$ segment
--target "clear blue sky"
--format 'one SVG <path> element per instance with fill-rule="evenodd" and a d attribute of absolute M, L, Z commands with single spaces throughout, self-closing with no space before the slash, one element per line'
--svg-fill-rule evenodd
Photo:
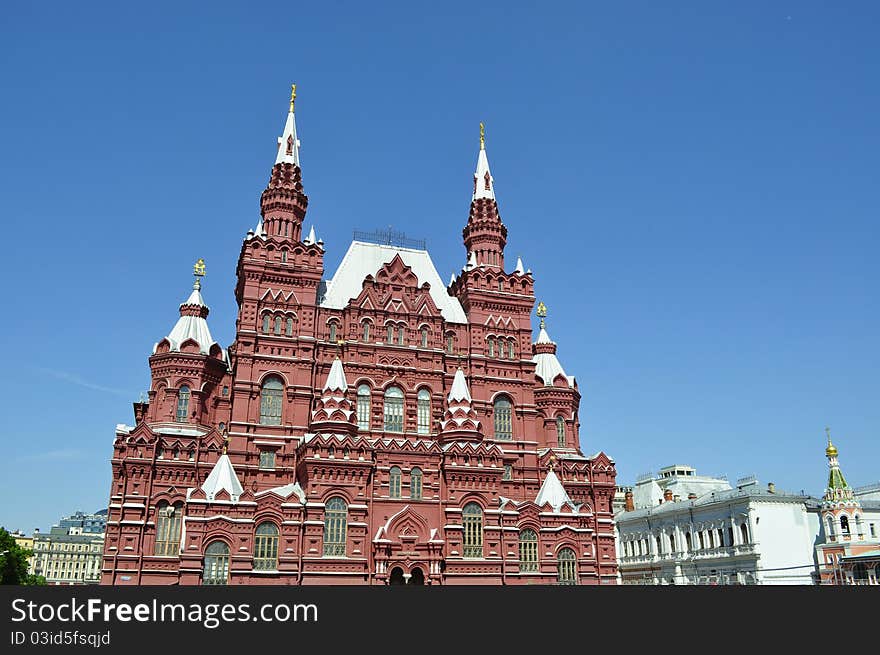
<path fill-rule="evenodd" d="M 148 386 L 150 348 L 169 331 L 190 288 L 192 262 L 204 256 L 208 271 L 203 287 L 214 337 L 227 346 L 234 335 L 234 269 L 242 237 L 254 225 L 285 116 L 290 82 L 298 82 L 297 114 L 310 223 L 326 242 L 328 270 L 335 269 L 355 230 L 392 225 L 426 241 L 444 280 L 465 262 L 460 232 L 466 220 L 482 119 L 512 262 L 519 253 L 536 275 L 536 295 L 549 306 L 548 327 L 566 371 L 580 380 L 582 449 L 606 451 L 616 460 L 621 484 L 670 463 L 688 463 L 707 474 L 758 475 L 761 482 L 820 495 L 826 475 L 823 427 L 831 425 L 851 485 L 880 480 L 880 311 L 878 305 L 879 6 L 873 2 L 593 2 L 515 7 L 508 3 L 224 3 L 16 3 L 7 7 L 0 35 L 0 209 L 6 234 L 0 267 L 6 290 L 2 327 L 0 523 L 9 528 L 47 527 L 68 511 L 107 506 L 114 425 L 132 422 L 131 402 Z"/>

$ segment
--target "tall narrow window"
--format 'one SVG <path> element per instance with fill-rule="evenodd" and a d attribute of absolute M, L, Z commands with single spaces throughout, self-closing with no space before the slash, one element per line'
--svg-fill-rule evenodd
<path fill-rule="evenodd" d="M 369 385 L 365 384 L 360 384 L 357 389 L 357 410 L 358 428 L 361 430 L 370 430 L 371 399 L 371 391 Z"/>
<path fill-rule="evenodd" d="M 506 357 L 506 352 L 505 345 L 506 343 L 504 339 L 499 339 L 498 342 L 499 357 L 502 358 L 502 359 Z"/>
<path fill-rule="evenodd" d="M 506 397 L 500 397 L 495 400 L 494 407 L 494 426 L 495 438 L 501 440 L 512 440 L 512 404 Z"/>
<path fill-rule="evenodd" d="M 747 523 L 743 523 L 740 525 L 741 539 L 742 544 L 749 544 L 748 530 Z"/>
<path fill-rule="evenodd" d="M 462 513 L 462 521 L 464 533 L 463 538 L 463 556 L 471 558 L 481 558 L 483 555 L 483 513 L 481 507 L 476 503 L 471 502 L 464 506 Z"/>
<path fill-rule="evenodd" d="M 293 335 L 293 318 L 291 317 L 287 317 L 286 320 L 286 324 L 285 333 L 288 337 Z"/>
<path fill-rule="evenodd" d="M 391 344 L 394 342 L 394 326 L 392 325 L 388 325 L 387 328 L 387 336 L 386 343 Z"/>
<path fill-rule="evenodd" d="M 418 421 L 417 432 L 424 435 L 430 433 L 431 419 L 431 411 L 430 392 L 424 388 L 419 390 L 417 398 L 417 415 Z"/>
<path fill-rule="evenodd" d="M 849 535 L 850 531 L 849 520 L 847 516 L 843 515 L 840 517 L 841 533 L 844 535 Z"/>
<path fill-rule="evenodd" d="M 263 316 L 262 332 L 268 334 L 270 331 L 270 323 L 271 319 L 269 315 L 267 314 Z"/>
<path fill-rule="evenodd" d="M 426 348 L 428 344 L 428 329 L 425 327 L 423 327 L 420 332 L 421 338 L 421 347 Z"/>
<path fill-rule="evenodd" d="M 402 390 L 397 387 L 390 387 L 385 391 L 384 414 L 384 430 L 388 432 L 404 432 L 404 396 Z"/>
<path fill-rule="evenodd" d="M 685 536 L 685 540 L 687 551 L 691 552 L 692 548 L 692 540 L 691 533 L 686 531 Z"/>
<path fill-rule="evenodd" d="M 254 557 L 253 570 L 277 570 L 277 565 L 279 534 L 278 528 L 272 522 L 263 522 L 256 529 L 255 536 Z"/>
<path fill-rule="evenodd" d="M 404 345 L 406 328 L 405 326 L 399 326 L 397 336 L 397 345 Z"/>
<path fill-rule="evenodd" d="M 566 443 L 565 432 L 565 421 L 562 416 L 558 416 L 556 420 L 557 443 L 558 447 L 565 447 Z"/>
<path fill-rule="evenodd" d="M 337 325 L 335 321 L 331 321 L 329 325 L 329 339 L 331 342 L 335 342 L 337 338 Z"/>
<path fill-rule="evenodd" d="M 176 415 L 176 421 L 181 422 L 187 422 L 189 415 L 190 389 L 187 385 L 183 385 L 179 388 L 178 395 L 178 401 Z"/>
<path fill-rule="evenodd" d="M 448 334 L 446 338 L 446 353 L 452 354 L 454 350 L 454 335 Z"/>
<path fill-rule="evenodd" d="M 368 321 L 364 321 L 363 326 L 363 331 L 362 333 L 364 342 L 368 342 L 370 339 L 370 324 Z"/>
<path fill-rule="evenodd" d="M 389 480 L 389 497 L 394 498 L 401 498 L 401 491 L 402 473 L 400 467 L 395 466 L 390 469 Z"/>
<path fill-rule="evenodd" d="M 498 281 L 498 291 L 503 291 L 504 289 L 503 285 L 503 281 L 504 280 L 500 279 Z M 495 259 L 493 255 L 493 260 Z"/>
<path fill-rule="evenodd" d="M 281 414 L 283 385 L 281 380 L 276 377 L 270 377 L 264 381 L 261 391 L 260 408 L 260 424 L 265 425 L 281 425 Z"/>
<path fill-rule="evenodd" d="M 559 584 L 566 585 L 572 585 L 577 584 L 576 565 L 576 557 L 574 551 L 569 548 L 562 548 L 558 554 L 558 573 L 557 580 Z"/>
<path fill-rule="evenodd" d="M 515 359 L 515 341 L 511 339 L 508 345 L 508 355 L 510 359 Z"/>
<path fill-rule="evenodd" d="M 520 572 L 534 572 L 538 571 L 538 542 L 537 535 L 533 529 L 522 529 L 519 534 L 519 557 L 520 561 L 519 568 Z"/>
<path fill-rule="evenodd" d="M 347 504 L 340 498 L 336 497 L 329 500 L 325 507 L 324 537 L 323 556 L 344 556 L 346 548 L 347 528 Z"/>
<path fill-rule="evenodd" d="M 229 547 L 225 542 L 219 541 L 215 541 L 208 545 L 205 551 L 205 556 L 202 585 L 226 585 L 228 582 L 229 568 Z"/>
<path fill-rule="evenodd" d="M 165 502 L 160 502 L 157 509 L 156 532 L 156 539 L 154 551 L 154 555 L 169 556 L 177 555 L 180 550 L 180 534 L 182 507 L 182 503 L 171 505 Z"/>
<path fill-rule="evenodd" d="M 282 317 L 276 315 L 274 325 L 274 335 L 280 335 L 282 331 Z"/>
<path fill-rule="evenodd" d="M 488 341 L 488 356 L 490 357 L 494 357 L 495 353 L 495 341 L 493 338 L 489 338 Z"/>
<path fill-rule="evenodd" d="M 411 471 L 410 494 L 411 499 L 418 500 L 422 498 L 422 491 L 423 475 L 421 469 L 417 467 L 413 467 Z"/>
<path fill-rule="evenodd" d="M 505 464 L 502 476 L 502 480 L 512 480 L 512 465 L 508 464 Z"/>

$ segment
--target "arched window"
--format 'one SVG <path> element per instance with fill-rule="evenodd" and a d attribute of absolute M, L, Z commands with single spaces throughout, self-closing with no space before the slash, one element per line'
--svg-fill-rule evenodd
<path fill-rule="evenodd" d="M 515 341 L 511 340 L 509 343 L 508 351 L 510 360 L 511 359 L 515 359 Z"/>
<path fill-rule="evenodd" d="M 503 339 L 499 339 L 498 342 L 499 358 L 506 358 L 506 341 Z"/>
<path fill-rule="evenodd" d="M 462 521 L 464 533 L 463 540 L 463 556 L 471 558 L 482 558 L 483 554 L 483 515 L 481 507 L 477 503 L 471 502 L 466 505 L 463 509 L 462 516 Z"/>
<path fill-rule="evenodd" d="M 282 317 L 276 315 L 274 325 L 274 335 L 280 335 L 282 330 Z"/>
<path fill-rule="evenodd" d="M 705 546 L 704 537 L 703 531 L 699 531 L 698 534 L 699 544 L 699 548 L 704 550 Z"/>
<path fill-rule="evenodd" d="M 661 538 L 658 534 L 655 538 L 656 540 L 657 553 L 662 554 L 663 552 L 663 548 Z"/>
<path fill-rule="evenodd" d="M 358 428 L 361 430 L 369 430 L 371 421 L 370 412 L 371 414 L 371 390 L 368 384 L 360 384 L 357 389 L 357 410 Z"/>
<path fill-rule="evenodd" d="M 254 570 L 276 570 L 277 566 L 279 533 L 278 529 L 274 523 L 268 522 L 264 522 L 257 526 L 255 534 L 254 561 L 253 566 Z"/>
<path fill-rule="evenodd" d="M 406 330 L 406 325 L 402 325 L 398 327 L 397 342 L 398 345 L 404 345 Z"/>
<path fill-rule="evenodd" d="M 362 340 L 367 343 L 370 339 L 370 325 L 369 321 L 363 321 Z"/>
<path fill-rule="evenodd" d="M 394 342 L 394 326 L 392 325 L 388 325 L 387 328 L 387 338 L 386 343 L 391 344 Z"/>
<path fill-rule="evenodd" d="M 498 291 L 502 291 L 504 290 L 503 285 L 503 281 L 504 280 L 500 279 L 498 281 Z M 495 258 L 493 253 L 493 255 L 493 261 Z"/>
<path fill-rule="evenodd" d="M 346 548 L 347 528 L 347 505 L 343 499 L 336 497 L 329 500 L 325 507 L 324 537 L 323 556 L 344 556 Z"/>
<path fill-rule="evenodd" d="M 271 319 L 269 315 L 265 314 L 263 317 L 262 332 L 268 334 L 270 331 L 270 323 Z"/>
<path fill-rule="evenodd" d="M 400 498 L 401 496 L 402 473 L 400 467 L 395 466 L 390 469 L 389 478 L 389 497 L 394 498 Z"/>
<path fill-rule="evenodd" d="M 424 388 L 419 390 L 417 398 L 417 417 L 418 421 L 417 430 L 418 434 L 429 434 L 431 423 L 431 411 L 430 392 Z"/>
<path fill-rule="evenodd" d="M 422 498 L 422 489 L 423 475 L 421 469 L 417 467 L 413 467 L 411 471 L 410 494 L 411 499 L 418 500 Z"/>
<path fill-rule="evenodd" d="M 225 585 L 228 583 L 229 565 L 229 547 L 224 541 L 215 541 L 208 545 L 205 551 L 205 557 L 203 575 L 202 581 L 204 585 Z"/>
<path fill-rule="evenodd" d="M 537 535 L 534 530 L 526 528 L 519 532 L 519 557 L 520 561 L 519 568 L 520 572 L 534 572 L 538 571 L 538 542 Z"/>
<path fill-rule="evenodd" d="M 404 432 L 404 398 L 402 390 L 397 387 L 390 387 L 385 391 L 384 404 L 384 430 L 388 432 Z"/>
<path fill-rule="evenodd" d="M 498 397 L 494 403 L 494 426 L 495 438 L 501 440 L 512 440 L 512 405 L 509 399 L 505 397 Z"/>
<path fill-rule="evenodd" d="M 335 342 L 337 338 L 337 324 L 335 321 L 331 321 L 329 325 L 329 339 L 331 342 Z"/>
<path fill-rule="evenodd" d="M 285 333 L 288 337 L 293 335 L 293 318 L 291 317 L 287 317 L 286 320 L 286 326 Z"/>
<path fill-rule="evenodd" d="M 446 339 L 446 352 L 450 354 L 454 352 L 454 334 L 447 334 Z"/>
<path fill-rule="evenodd" d="M 270 377 L 265 380 L 261 388 L 260 411 L 260 424 L 265 425 L 281 425 L 281 415 L 283 383 L 278 377 Z"/>
<path fill-rule="evenodd" d="M 422 327 L 420 332 L 421 336 L 421 347 L 426 348 L 428 344 L 428 330 L 426 327 Z"/>
<path fill-rule="evenodd" d="M 669 535 L 670 549 L 671 554 L 676 552 L 676 547 L 675 536 L 672 532 Z"/>
<path fill-rule="evenodd" d="M 743 544 L 749 544 L 748 528 L 746 523 L 742 523 L 740 526 L 741 535 L 741 539 Z"/>
<path fill-rule="evenodd" d="M 827 532 L 829 537 L 833 540 L 835 535 L 834 525 L 833 520 L 830 515 L 827 519 Z"/>
<path fill-rule="evenodd" d="M 690 531 L 685 533 L 685 538 L 686 548 L 689 553 L 692 549 L 692 539 Z"/>
<path fill-rule="evenodd" d="M 495 353 L 495 342 L 494 338 L 489 338 L 488 341 L 488 355 L 489 357 L 493 357 Z"/>
<path fill-rule="evenodd" d="M 182 508 L 182 502 L 171 505 L 164 501 L 157 504 L 156 537 L 154 555 L 167 556 L 179 555 L 180 550 L 180 535 Z"/>
<path fill-rule="evenodd" d="M 181 422 L 185 422 L 188 420 L 189 412 L 190 389 L 187 385 L 183 385 L 179 388 L 178 395 L 178 401 L 176 413 L 176 421 Z"/>
<path fill-rule="evenodd" d="M 558 573 L 557 580 L 560 585 L 573 585 L 577 584 L 576 565 L 576 557 L 574 551 L 569 548 L 564 548 L 559 551 L 557 559 L 558 561 Z"/>
<path fill-rule="evenodd" d="M 841 515 L 840 519 L 841 531 L 842 535 L 850 535 L 849 518 L 845 515 Z"/>
<path fill-rule="evenodd" d="M 566 443 L 565 432 L 565 421 L 562 416 L 558 416 L 556 420 L 557 443 L 558 447 L 565 447 Z"/>

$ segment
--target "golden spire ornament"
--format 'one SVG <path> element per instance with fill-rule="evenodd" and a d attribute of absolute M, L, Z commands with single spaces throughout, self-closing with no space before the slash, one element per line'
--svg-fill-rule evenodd
<path fill-rule="evenodd" d="M 536 315 L 541 319 L 540 324 L 540 328 L 543 329 L 545 328 L 545 319 L 547 315 L 547 310 L 546 306 L 543 302 L 539 302 L 536 312 Z"/>
<path fill-rule="evenodd" d="M 485 135 L 484 126 L 483 122 L 480 122 L 480 149 L 483 150 L 485 149 Z"/>
<path fill-rule="evenodd" d="M 203 258 L 199 258 L 195 264 L 193 268 L 193 273 L 196 278 L 194 285 L 194 289 L 200 289 L 200 278 L 205 275 L 205 264 Z"/>
<path fill-rule="evenodd" d="M 295 83 L 291 85 L 290 113 L 294 113 L 294 107 L 296 95 L 296 85 Z"/>

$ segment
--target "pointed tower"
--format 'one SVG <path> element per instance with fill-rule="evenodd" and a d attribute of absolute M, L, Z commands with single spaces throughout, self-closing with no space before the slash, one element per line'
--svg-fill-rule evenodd
<path fill-rule="evenodd" d="M 853 490 L 848 485 L 839 464 L 838 457 L 838 450 L 831 441 L 830 428 L 826 428 L 827 444 L 825 454 L 828 460 L 829 472 L 828 481 L 822 504 L 822 517 L 828 528 L 830 519 L 831 525 L 830 534 L 840 539 L 848 540 L 860 536 L 855 534 L 856 526 L 851 524 L 861 506 L 859 501 L 855 498 Z"/>
<path fill-rule="evenodd" d="M 142 417 L 148 422 L 173 422 L 212 425 L 217 402 L 209 402 L 217 387 L 228 372 L 226 354 L 218 343 L 212 338 L 207 321 L 209 310 L 201 295 L 201 279 L 205 274 L 204 260 L 199 259 L 194 268 L 195 280 L 191 294 L 179 307 L 180 316 L 169 334 L 155 345 L 149 361 L 151 370 L 152 382 L 149 394 L 149 407 Z M 228 405 L 228 398 L 222 404 Z"/>
<path fill-rule="evenodd" d="M 574 377 L 566 374 L 557 356 L 557 344 L 551 340 L 547 332 L 545 320 L 547 313 L 546 307 L 542 301 L 538 306 L 537 314 L 540 318 L 540 328 L 538 337 L 533 346 L 533 356 L 532 360 L 535 364 L 535 377 L 536 381 L 535 396 L 536 403 L 543 419 L 544 445 L 549 448 L 560 449 L 573 449 L 579 446 L 578 427 L 578 410 L 580 397 Z"/>
<path fill-rule="evenodd" d="M 341 359 L 337 356 L 332 364 L 320 398 L 316 401 L 316 405 L 311 415 L 310 431 L 316 433 L 353 434 L 357 432 L 357 425 L 356 414 L 353 404 L 348 398 L 348 387 Z"/>
<path fill-rule="evenodd" d="M 459 366 L 455 374 L 450 392 L 447 398 L 447 405 L 441 425 L 441 431 L 439 436 L 440 442 L 461 441 L 482 441 L 483 437 L 481 424 L 472 406 L 472 400 L 463 371 Z"/>
<path fill-rule="evenodd" d="M 278 138 L 278 150 L 267 188 L 263 192 L 261 198 L 262 232 L 267 236 L 280 240 L 300 241 L 302 225 L 306 212 L 308 199 L 303 190 L 299 153 L 300 142 L 297 136 L 294 107 L 296 95 L 296 84 L 292 88 L 289 111 L 282 136 Z"/>
<path fill-rule="evenodd" d="M 490 171 L 485 146 L 484 125 L 480 123 L 480 147 L 474 181 L 474 188 L 468 221 L 463 231 L 464 244 L 468 252 L 474 254 L 476 265 L 504 270 L 504 249 L 507 238 L 507 229 L 501 220 L 495 196 L 494 180 Z"/>
<path fill-rule="evenodd" d="M 551 463 L 546 476 L 538 493 L 535 502 L 540 508 L 549 503 L 554 512 L 559 512 L 562 507 L 566 505 L 573 510 L 579 508 L 572 500 L 553 469 L 553 464 Z"/>

